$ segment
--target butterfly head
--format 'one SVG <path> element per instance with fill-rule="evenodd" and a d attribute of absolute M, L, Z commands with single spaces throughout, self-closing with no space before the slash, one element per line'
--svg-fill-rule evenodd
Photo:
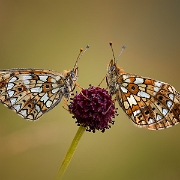
<path fill-rule="evenodd" d="M 114 61 L 115 60 L 111 60 L 109 64 L 108 63 L 108 68 L 107 69 L 108 75 L 116 75 L 117 76 L 123 73 L 125 71 L 117 65 Z"/>
<path fill-rule="evenodd" d="M 117 59 L 115 59 L 113 47 L 112 49 L 112 42 L 110 42 L 111 49 L 113 54 L 113 58 L 110 62 L 107 69 L 107 76 L 106 81 L 110 91 L 111 96 L 112 95 L 116 93 L 116 91 L 117 83 L 120 77 L 120 75 L 124 73 L 124 70 L 117 65 L 118 58 L 119 58 L 122 53 L 122 52 L 125 48 L 125 46 L 123 46 L 121 51 Z"/>
<path fill-rule="evenodd" d="M 78 77 L 78 67 L 74 68 L 76 69 L 69 70 L 65 70 L 63 71 L 63 75 L 65 78 L 66 79 L 69 81 L 69 80 L 73 82 L 77 81 Z"/>

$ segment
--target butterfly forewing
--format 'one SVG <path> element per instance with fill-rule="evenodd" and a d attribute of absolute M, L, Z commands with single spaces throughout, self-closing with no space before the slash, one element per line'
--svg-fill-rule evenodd
<path fill-rule="evenodd" d="M 73 89 L 75 85 L 73 81 L 60 73 L 53 71 L 48 70 L 32 69 L 11 69 L 5 70 L 0 71 L 0 98 L 1 102 L 21 116 L 26 119 L 35 120 L 42 116 L 42 115 L 56 106 L 61 100 L 64 95 L 67 99 L 68 98 L 72 89 Z"/>

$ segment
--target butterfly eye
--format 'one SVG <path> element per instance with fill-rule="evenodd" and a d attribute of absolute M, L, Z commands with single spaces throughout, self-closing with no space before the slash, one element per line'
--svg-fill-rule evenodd
<path fill-rule="evenodd" d="M 110 73 L 115 70 L 115 66 L 111 66 L 108 71 L 108 73 Z"/>
<path fill-rule="evenodd" d="M 110 68 L 112 72 L 113 71 L 115 70 L 115 66 L 113 66 Z"/>
<path fill-rule="evenodd" d="M 74 72 L 72 71 L 71 70 L 70 74 L 73 79 L 75 76 Z"/>

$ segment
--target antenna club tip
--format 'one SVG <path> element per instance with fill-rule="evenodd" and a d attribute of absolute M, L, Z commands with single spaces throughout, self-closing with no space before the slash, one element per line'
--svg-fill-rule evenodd
<path fill-rule="evenodd" d="M 87 44 L 86 49 L 90 48 L 89 44 L 88 46 Z"/>
<path fill-rule="evenodd" d="M 127 46 L 122 46 L 122 49 L 125 49 L 126 47 Z"/>
<path fill-rule="evenodd" d="M 83 48 L 80 48 L 80 52 L 84 51 L 83 50 Z"/>
<path fill-rule="evenodd" d="M 112 46 L 112 41 L 109 42 L 110 46 Z"/>

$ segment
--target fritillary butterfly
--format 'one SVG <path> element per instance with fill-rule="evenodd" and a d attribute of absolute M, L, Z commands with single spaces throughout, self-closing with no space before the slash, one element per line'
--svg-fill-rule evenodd
<path fill-rule="evenodd" d="M 61 73 L 54 71 L 50 70 L 38 69 L 14 69 L 0 70 L 0 101 L 6 106 L 22 117 L 26 119 L 32 120 L 36 120 L 42 116 L 45 113 L 52 109 L 60 102 L 63 97 L 68 99 L 75 87 L 78 76 L 78 69 L 77 65 L 78 61 L 83 54 L 89 47 L 88 45 L 84 51 L 81 49 L 74 66 L 72 70 L 65 70 Z"/>
<path fill-rule="evenodd" d="M 148 128 L 146 129 L 156 130 L 168 128 L 179 123 L 180 119 L 180 93 L 176 91 L 174 87 L 166 83 L 149 78 L 136 75 L 124 72 L 124 70 L 117 65 L 117 60 L 115 60 L 114 53 L 112 46 L 112 41 L 110 44 L 113 54 L 114 59 L 109 62 L 108 69 L 106 80 L 111 95 L 116 95 L 116 99 L 119 105 L 133 122 L 138 126 Z M 119 56 L 120 56 L 122 52 L 125 47 L 123 47 Z"/>

